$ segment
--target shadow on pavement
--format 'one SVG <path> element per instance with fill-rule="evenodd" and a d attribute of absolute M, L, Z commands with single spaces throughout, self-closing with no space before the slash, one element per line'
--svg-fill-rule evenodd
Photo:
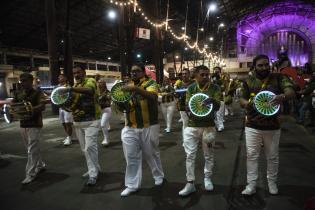
<path fill-rule="evenodd" d="M 124 173 L 118 172 L 111 172 L 109 173 L 100 173 L 98 179 L 96 186 L 90 187 L 84 185 L 82 190 L 79 192 L 85 194 L 90 194 L 105 193 L 109 192 L 123 189 L 124 183 Z"/>
<path fill-rule="evenodd" d="M 22 191 L 26 191 L 35 192 L 42 189 L 46 188 L 54 184 L 62 181 L 68 178 L 70 176 L 66 174 L 65 174 L 49 172 L 45 172 L 40 174 L 39 174 L 37 178 L 34 181 L 27 185 L 22 185 L 21 190 Z"/>

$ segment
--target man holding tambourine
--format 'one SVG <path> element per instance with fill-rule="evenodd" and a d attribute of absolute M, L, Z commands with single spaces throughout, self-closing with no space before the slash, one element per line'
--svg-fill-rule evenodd
<path fill-rule="evenodd" d="M 215 112 L 219 109 L 221 96 L 221 92 L 220 87 L 210 82 L 209 76 L 210 72 L 206 66 L 198 66 L 196 69 L 196 75 L 195 82 L 189 86 L 186 95 L 186 101 L 187 113 L 189 118 L 188 125 L 184 130 L 183 138 L 183 144 L 186 154 L 186 173 L 187 183 L 183 189 L 179 193 L 180 196 L 187 196 L 196 191 L 194 182 L 195 180 L 195 175 L 194 171 L 195 167 L 195 160 L 199 141 L 202 141 L 202 147 L 205 160 L 204 173 L 204 186 L 206 191 L 213 191 L 213 185 L 211 179 L 212 171 L 214 163 L 214 142 L 216 133 L 214 119 Z"/>
<path fill-rule="evenodd" d="M 278 154 L 280 135 L 280 127 L 278 111 L 282 102 L 295 96 L 293 85 L 288 77 L 284 75 L 270 72 L 269 58 L 265 55 L 258 55 L 253 59 L 254 74 L 245 81 L 243 82 L 242 93 L 240 100 L 241 106 L 245 108 L 246 112 L 245 123 L 245 132 L 247 155 L 247 186 L 242 192 L 243 195 L 251 195 L 256 193 L 256 187 L 258 176 L 258 162 L 261 146 L 263 143 L 267 161 L 267 174 L 268 186 L 270 194 L 278 194 L 277 179 L 279 160 L 279 154 Z"/>
<path fill-rule="evenodd" d="M 62 89 L 61 92 L 70 92 L 73 96 L 73 100 L 70 108 L 73 114 L 74 126 L 76 133 L 78 139 L 80 144 L 81 149 L 85 156 L 86 161 L 88 170 L 82 177 L 89 177 L 86 185 L 90 186 L 94 186 L 96 184 L 100 168 L 98 157 L 98 147 L 97 143 L 98 135 L 100 128 L 100 120 L 101 110 L 100 106 L 98 102 L 99 91 L 96 82 L 94 78 L 87 78 L 85 71 L 82 66 L 75 66 L 73 69 L 73 73 L 75 80 L 74 86 Z"/>

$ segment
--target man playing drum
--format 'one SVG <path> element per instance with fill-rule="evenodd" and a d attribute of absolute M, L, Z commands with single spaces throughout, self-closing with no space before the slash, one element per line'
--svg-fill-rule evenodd
<path fill-rule="evenodd" d="M 253 60 L 254 74 L 243 83 L 242 94 L 240 101 L 241 106 L 246 109 L 245 126 L 246 149 L 247 153 L 247 186 L 242 192 L 243 195 L 251 195 L 255 193 L 258 176 L 258 163 L 261 146 L 263 143 L 267 161 L 267 174 L 268 186 L 270 194 L 278 194 L 277 179 L 279 160 L 279 156 L 278 151 L 279 147 L 280 131 L 279 115 L 275 114 L 271 116 L 266 116 L 258 112 L 255 106 L 253 97 L 262 91 L 270 91 L 276 95 L 273 98 L 270 103 L 274 106 L 279 104 L 295 95 L 290 79 L 282 74 L 270 73 L 269 57 L 265 55 L 258 55 Z"/>
<path fill-rule="evenodd" d="M 200 118 L 194 116 L 190 111 L 192 111 L 191 108 L 188 108 L 188 114 L 189 118 L 188 125 L 184 130 L 183 146 L 185 150 L 186 154 L 186 172 L 187 184 L 179 193 L 180 196 L 186 196 L 196 191 L 195 184 L 194 185 L 195 177 L 195 160 L 199 141 L 201 141 L 205 160 L 204 173 L 204 186 L 207 191 L 213 191 L 213 185 L 211 180 L 212 170 L 214 163 L 214 143 L 216 131 L 215 129 L 214 116 L 215 112 L 219 109 L 220 104 L 221 94 L 220 87 L 210 82 L 209 76 L 210 72 L 206 66 L 197 66 L 196 69 L 196 81 L 189 86 L 186 95 L 186 106 L 188 105 L 190 100 L 193 95 L 200 93 L 206 94 L 209 98 L 206 100 L 212 103 L 213 109 L 207 116 Z M 203 106 L 208 106 L 205 102 L 201 102 Z"/>

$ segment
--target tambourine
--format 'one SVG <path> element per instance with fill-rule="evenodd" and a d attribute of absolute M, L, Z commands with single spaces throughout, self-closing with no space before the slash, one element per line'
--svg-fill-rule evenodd
<path fill-rule="evenodd" d="M 7 123 L 11 123 L 15 120 L 26 120 L 30 119 L 33 115 L 33 108 L 31 103 L 29 102 L 19 102 L 21 103 L 5 104 L 3 107 L 2 112 L 4 116 L 4 118 Z"/>
<path fill-rule="evenodd" d="M 254 98 L 254 105 L 257 111 L 261 114 L 266 116 L 270 116 L 274 115 L 279 111 L 280 107 L 280 105 L 272 105 L 271 102 L 275 95 L 273 92 L 267 91 L 260 91 Z"/>
<path fill-rule="evenodd" d="M 208 116 L 211 112 L 213 108 L 213 103 L 207 104 L 205 104 L 205 100 L 209 99 L 209 96 L 203 93 L 196 93 L 198 94 L 194 94 L 190 99 L 188 103 L 188 107 L 191 113 L 196 117 L 200 118 Z"/>
<path fill-rule="evenodd" d="M 123 91 L 122 88 L 127 84 L 124 82 L 119 82 L 114 85 L 111 90 L 111 97 L 113 101 L 113 102 L 120 103 L 125 103 L 129 101 L 131 99 L 132 95 L 131 93 L 127 91 Z"/>
<path fill-rule="evenodd" d="M 67 111 L 71 111 L 71 110 L 73 103 L 73 96 L 70 91 L 60 91 L 66 89 L 66 87 L 56 87 L 52 92 L 50 98 L 51 98 L 51 102 L 56 105 L 59 106 Z"/>

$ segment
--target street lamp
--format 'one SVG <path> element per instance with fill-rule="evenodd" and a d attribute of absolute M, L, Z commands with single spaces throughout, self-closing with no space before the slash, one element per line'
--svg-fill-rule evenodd
<path fill-rule="evenodd" d="M 183 49 L 186 51 L 189 49 L 186 47 Z"/>
<path fill-rule="evenodd" d="M 117 15 L 115 11 L 113 10 L 109 10 L 108 13 L 108 18 L 112 20 L 116 19 Z"/>
<path fill-rule="evenodd" d="M 217 11 L 217 4 L 215 3 L 211 3 L 208 8 L 208 14 L 209 12 L 213 12 Z"/>
<path fill-rule="evenodd" d="M 219 28 L 225 27 L 225 24 L 224 23 L 220 23 L 218 27 Z"/>
<path fill-rule="evenodd" d="M 213 37 L 209 37 L 209 41 L 213 42 L 212 41 L 215 39 Z"/>
<path fill-rule="evenodd" d="M 137 54 L 136 56 L 137 58 L 141 58 L 141 54 Z"/>
<path fill-rule="evenodd" d="M 108 57 L 107 60 L 111 60 L 111 57 Z"/>

